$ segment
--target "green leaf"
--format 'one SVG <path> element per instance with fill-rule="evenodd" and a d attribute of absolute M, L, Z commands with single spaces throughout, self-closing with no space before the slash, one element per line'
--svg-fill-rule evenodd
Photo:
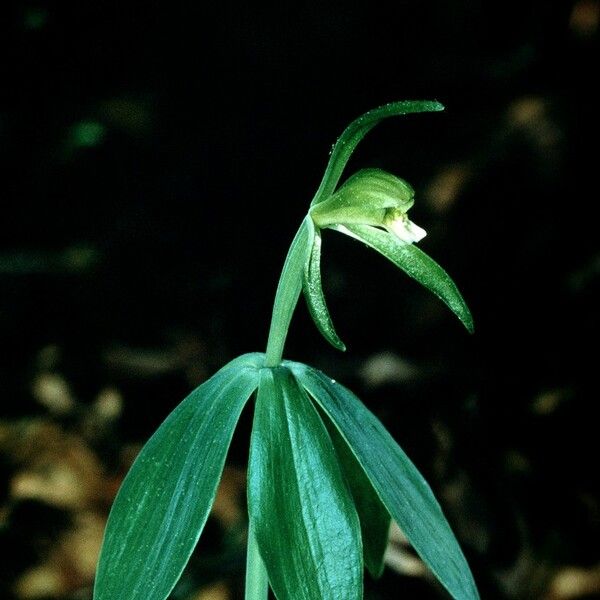
<path fill-rule="evenodd" d="M 365 565 L 374 578 L 379 578 L 384 571 L 384 556 L 388 543 L 391 518 L 389 513 L 380 499 L 363 469 L 346 442 L 326 414 L 324 422 L 330 435 L 337 453 L 344 477 L 348 483 L 358 514 L 361 526 Z"/>
<path fill-rule="evenodd" d="M 470 333 L 475 329 L 471 313 L 456 285 L 447 273 L 432 259 L 415 245 L 406 243 L 390 233 L 370 226 L 357 225 L 334 226 L 331 228 L 363 242 L 387 258 L 407 274 L 432 292 L 439 298 L 454 312 Z"/>
<path fill-rule="evenodd" d="M 322 286 L 320 262 L 321 250 L 321 233 L 317 230 L 309 218 L 309 226 L 311 229 L 312 250 L 305 264 L 303 283 L 303 290 L 309 311 L 317 327 L 326 340 L 334 346 L 337 350 L 345 351 L 346 347 L 339 337 L 336 332 L 326 303 Z"/>
<path fill-rule="evenodd" d="M 352 122 L 344 131 L 334 146 L 324 175 L 320 185 L 311 204 L 313 206 L 330 197 L 335 189 L 347 163 L 358 144 L 370 130 L 383 120 L 390 117 L 414 113 L 440 111 L 444 109 L 443 105 L 435 101 L 401 101 L 387 104 L 367 112 Z"/>
<path fill-rule="evenodd" d="M 338 429 L 368 476 L 383 503 L 406 535 L 417 552 L 453 597 L 458 600 L 475 600 L 479 598 L 476 586 L 465 558 L 445 517 L 429 486 L 417 469 L 380 422 L 360 401 L 354 394 L 322 373 L 305 365 L 286 361 L 285 365 L 291 369 L 301 384 L 320 405 Z"/>
<path fill-rule="evenodd" d="M 122 485 L 110 512 L 97 572 L 94 593 L 94 600 L 164 600 L 177 582 L 199 538 L 213 503 L 234 429 L 244 405 L 257 386 L 259 371 L 264 360 L 262 354 L 247 354 L 232 361 L 189 395 L 167 418 L 142 449 Z"/>
<path fill-rule="evenodd" d="M 362 550 L 358 518 L 348 489 L 340 470 L 334 448 L 323 423 L 305 392 L 298 384 L 287 368 L 262 369 L 254 416 L 248 478 L 248 498 L 250 519 L 273 591 L 279 600 L 358 600 L 362 598 Z"/>

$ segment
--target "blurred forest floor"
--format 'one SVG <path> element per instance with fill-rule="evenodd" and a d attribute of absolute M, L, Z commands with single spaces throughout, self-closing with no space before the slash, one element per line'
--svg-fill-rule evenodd
<path fill-rule="evenodd" d="M 327 348 L 300 307 L 285 355 L 315 365 L 353 389 L 385 424 L 430 481 L 470 561 L 483 598 L 560 600 L 600 598 L 600 514 L 597 425 L 595 417 L 600 263 L 597 211 L 597 107 L 589 85 L 597 69 L 600 5 L 599 1 L 486 3 L 455 0 L 447 3 L 408 2 L 375 11 L 368 3 L 302 3 L 270 9 L 241 5 L 197 6 L 182 2 L 138 8 L 134 2 L 10 4 L 0 25 L 3 51 L 0 138 L 2 216 L 0 222 L 0 388 L 3 408 L 0 423 L 0 598 L 11 600 L 89 600 L 106 516 L 120 483 L 144 441 L 186 394 L 236 354 L 264 349 L 271 300 L 287 245 L 318 183 L 329 147 L 345 125 L 365 110 L 391 100 L 435 97 L 448 105 L 445 114 L 390 122 L 364 141 L 351 165 L 382 167 L 410 181 L 418 191 L 412 218 L 429 232 L 422 246 L 454 277 L 476 316 L 476 336 L 467 337 L 443 306 L 363 247 L 325 234 L 324 279 L 332 313 L 350 352 L 342 356 Z M 196 552 L 172 596 L 173 600 L 224 600 L 242 597 L 245 553 L 245 468 L 251 416 L 246 410 L 236 434 L 215 506 Z M 366 599 L 446 597 L 394 526 L 381 581 L 366 580 Z"/>

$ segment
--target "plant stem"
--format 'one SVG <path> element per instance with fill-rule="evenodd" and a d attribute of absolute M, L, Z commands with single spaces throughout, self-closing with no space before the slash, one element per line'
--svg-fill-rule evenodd
<path fill-rule="evenodd" d="M 275 298 L 266 352 L 265 367 L 273 367 L 278 365 L 282 359 L 284 346 L 292 316 L 298 301 L 302 286 L 303 271 L 310 244 L 310 226 L 305 219 L 300 227 L 290 246 L 279 281 Z"/>
<path fill-rule="evenodd" d="M 252 525 L 250 522 L 248 533 L 246 569 L 245 594 L 245 600 L 267 600 L 269 587 L 267 572 L 259 552 L 258 546 L 252 529 Z"/>

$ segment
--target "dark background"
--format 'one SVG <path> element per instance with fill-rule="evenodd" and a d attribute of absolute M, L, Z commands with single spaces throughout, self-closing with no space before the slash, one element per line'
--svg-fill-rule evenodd
<path fill-rule="evenodd" d="M 0 8 L 0 397 L 0 497 L 1 598 L 90 598 L 95 556 L 107 509 L 132 456 L 170 410 L 193 387 L 238 353 L 264 349 L 273 294 L 288 244 L 319 183 L 331 144 L 351 120 L 372 107 L 398 99 L 439 99 L 447 112 L 388 120 L 361 143 L 346 173 L 368 166 L 386 169 L 410 181 L 418 192 L 411 217 L 429 232 L 420 246 L 445 267 L 457 282 L 475 315 L 476 333 L 470 337 L 444 306 L 378 256 L 343 236 L 326 232 L 323 267 L 330 309 L 349 351 L 340 355 L 321 339 L 300 305 L 285 354 L 323 369 L 355 390 L 382 420 L 431 482 L 466 552 L 484 598 L 600 598 L 597 424 L 594 418 L 600 260 L 597 213 L 597 103 L 590 89 L 598 61 L 599 2 L 452 2 L 298 2 L 273 6 L 194 2 L 15 2 Z M 245 415 L 233 445 L 222 499 L 226 507 L 212 519 L 174 599 L 239 598 L 243 573 L 243 475 L 250 415 Z M 367 598 L 444 598 L 396 535 L 383 579 L 366 582 Z"/>

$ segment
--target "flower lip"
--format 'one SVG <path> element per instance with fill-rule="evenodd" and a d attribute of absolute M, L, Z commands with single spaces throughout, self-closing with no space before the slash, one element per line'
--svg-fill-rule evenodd
<path fill-rule="evenodd" d="M 407 243 L 411 243 L 418 242 L 426 236 L 426 231 L 415 223 L 409 220 L 406 213 L 399 209 L 391 209 L 386 212 L 383 225 L 387 230 L 401 240 Z"/>

